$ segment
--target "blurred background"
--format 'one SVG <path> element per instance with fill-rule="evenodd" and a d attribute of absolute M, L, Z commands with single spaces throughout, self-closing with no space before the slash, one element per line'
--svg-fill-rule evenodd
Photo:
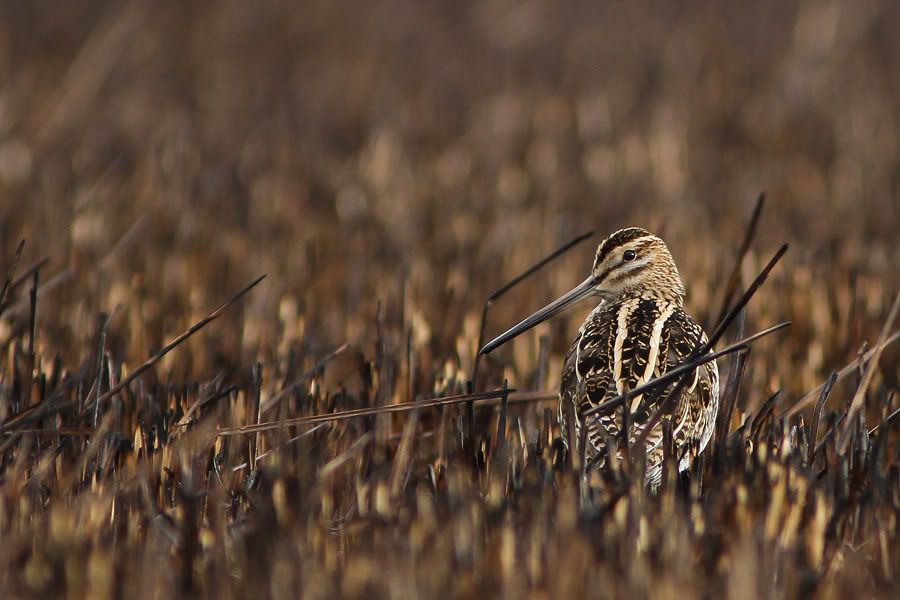
<path fill-rule="evenodd" d="M 10 270 L 20 239 L 26 244 L 0 318 L 0 585 L 9 597 L 292 597 L 381 596 L 636 597 L 899 597 L 897 409 L 900 343 L 885 352 L 867 389 L 864 419 L 847 411 L 860 380 L 858 356 L 873 345 L 900 285 L 900 3 L 895 0 L 620 1 L 224 0 L 0 0 L 0 279 Z M 286 419 L 461 392 L 472 375 L 483 303 L 490 293 L 577 234 L 597 234 L 510 292 L 491 307 L 485 334 L 492 337 L 585 278 L 598 242 L 620 227 L 639 225 L 666 239 L 686 284 L 688 309 L 709 331 L 714 326 L 748 221 L 763 190 L 768 195 L 753 245 L 738 271 L 744 288 L 785 241 L 791 248 L 748 307 L 747 333 L 790 319 L 793 327 L 754 344 L 741 385 L 724 387 L 738 409 L 688 477 L 666 483 L 658 496 L 628 480 L 578 479 L 554 444 L 556 395 L 562 358 L 588 305 L 529 332 L 481 362 L 476 391 L 502 385 L 551 393 L 512 397 L 500 407 L 432 409 L 313 426 Z M 267 279 L 217 320 L 131 382 L 143 361 L 263 272 Z M 779 419 L 784 410 L 845 364 L 850 366 L 821 414 Z M 854 442 L 841 457 L 834 441 L 850 432 Z M 725 382 L 732 358 L 718 361 Z M 242 435 L 259 422 L 267 433 Z"/>
<path fill-rule="evenodd" d="M 784 241 L 792 248 L 750 310 L 750 328 L 792 318 L 795 327 L 778 341 L 780 353 L 761 353 L 755 376 L 765 389 L 807 390 L 855 355 L 863 339 L 874 340 L 900 281 L 900 44 L 896 36 L 900 5 L 890 0 L 715 2 L 601 2 L 349 0 L 163 1 L 0 2 L 0 249 L 8 262 L 21 238 L 27 239 L 21 267 L 49 259 L 41 271 L 38 344 L 43 352 L 61 353 L 68 365 L 83 359 L 99 312 L 112 313 L 109 347 L 135 365 L 256 275 L 269 277 L 243 306 L 164 363 L 172 377 L 209 376 L 216 369 L 297 352 L 311 361 L 347 341 L 370 357 L 379 321 L 394 350 L 410 334 L 425 391 L 437 375 L 471 368 L 482 301 L 489 292 L 570 238 L 591 229 L 598 235 L 503 299 L 491 314 L 487 334 L 500 331 L 585 277 L 596 243 L 620 226 L 639 225 L 666 238 L 687 284 L 689 309 L 709 328 L 758 193 L 769 193 L 758 236 L 744 269 L 744 284 Z M 543 327 L 494 357 L 491 378 L 521 375 L 533 366 L 538 336 L 552 331 L 552 353 L 558 361 L 584 311 Z M 3 326 L 8 337 L 27 324 L 27 289 Z"/>

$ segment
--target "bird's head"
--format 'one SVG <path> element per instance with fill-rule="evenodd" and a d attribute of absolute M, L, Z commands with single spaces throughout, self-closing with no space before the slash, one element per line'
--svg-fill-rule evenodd
<path fill-rule="evenodd" d="M 593 291 L 591 295 L 598 295 L 607 300 L 613 300 L 624 295 L 641 295 L 661 298 L 681 304 L 686 293 L 673 258 L 664 241 L 658 237 L 641 228 L 632 227 L 617 231 L 604 240 L 598 247 L 591 273 L 584 285 Z"/>
<path fill-rule="evenodd" d="M 590 275 L 578 286 L 513 327 L 484 346 L 480 352 L 486 354 L 518 335 L 583 300 L 590 297 L 599 297 L 607 301 L 614 301 L 624 296 L 639 296 L 659 298 L 681 305 L 685 294 L 685 290 L 673 258 L 666 245 L 660 238 L 641 228 L 632 227 L 617 231 L 605 239 L 598 247 Z"/>

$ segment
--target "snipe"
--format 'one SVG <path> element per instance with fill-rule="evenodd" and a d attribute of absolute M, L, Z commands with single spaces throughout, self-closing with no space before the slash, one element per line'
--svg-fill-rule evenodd
<path fill-rule="evenodd" d="M 587 411 L 676 367 L 707 341 L 705 332 L 683 309 L 685 290 L 673 258 L 664 241 L 641 228 L 632 227 L 615 232 L 599 245 L 590 275 L 578 286 L 485 345 L 481 352 L 486 354 L 514 337 L 580 301 L 592 297 L 599 297 L 600 302 L 586 318 L 566 355 L 559 393 L 558 412 L 564 440 L 582 440 L 582 427 L 587 428 L 583 453 L 587 465 L 602 466 L 613 443 L 620 456 L 623 421 L 622 409 L 602 416 Z M 679 470 L 687 469 L 696 454 L 704 449 L 712 435 L 718 409 L 719 383 L 716 362 L 709 362 L 695 370 L 677 398 L 669 415 Z M 643 432 L 659 404 L 674 387 L 675 383 L 655 388 L 630 400 L 628 421 L 630 443 Z M 646 456 L 647 479 L 653 486 L 660 481 L 663 455 L 663 424 L 660 420 L 646 436 Z"/>

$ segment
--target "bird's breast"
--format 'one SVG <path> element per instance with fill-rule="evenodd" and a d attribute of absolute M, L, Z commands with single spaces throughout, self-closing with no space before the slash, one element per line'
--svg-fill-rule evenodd
<path fill-rule="evenodd" d="M 582 388 L 588 397 L 584 399 L 591 405 L 596 405 L 613 396 L 619 395 L 644 383 L 666 370 L 668 363 L 668 348 L 671 330 L 669 323 L 671 317 L 680 308 L 676 304 L 655 298 L 633 297 L 613 303 L 598 306 L 587 318 L 580 329 L 575 345 L 573 374 L 577 380 L 570 383 Z M 643 399 L 642 395 L 632 399 L 632 409 L 637 410 Z"/>

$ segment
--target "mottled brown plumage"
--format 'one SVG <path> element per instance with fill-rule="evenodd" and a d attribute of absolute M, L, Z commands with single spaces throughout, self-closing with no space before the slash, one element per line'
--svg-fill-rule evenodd
<path fill-rule="evenodd" d="M 661 239 L 640 228 L 627 228 L 612 234 L 598 246 L 591 274 L 582 284 L 485 346 L 484 353 L 580 300 L 597 295 L 602 300 L 585 320 L 565 359 L 559 396 L 559 418 L 565 440 L 585 440 L 584 448 L 579 449 L 589 466 L 602 466 L 614 445 L 618 455 L 623 423 L 621 409 L 607 415 L 585 414 L 589 410 L 662 374 L 685 361 L 691 353 L 708 340 L 702 329 L 683 309 L 685 291 L 673 258 Z M 689 466 L 695 453 L 703 450 L 712 435 L 718 407 L 718 371 L 714 361 L 698 368 L 680 394 L 668 416 L 672 424 L 675 452 L 681 471 Z M 629 403 L 629 439 L 633 444 L 659 405 L 676 384 L 672 383 L 633 398 Z M 662 462 L 662 425 L 661 421 L 646 435 L 647 479 L 652 485 L 660 481 Z"/>

